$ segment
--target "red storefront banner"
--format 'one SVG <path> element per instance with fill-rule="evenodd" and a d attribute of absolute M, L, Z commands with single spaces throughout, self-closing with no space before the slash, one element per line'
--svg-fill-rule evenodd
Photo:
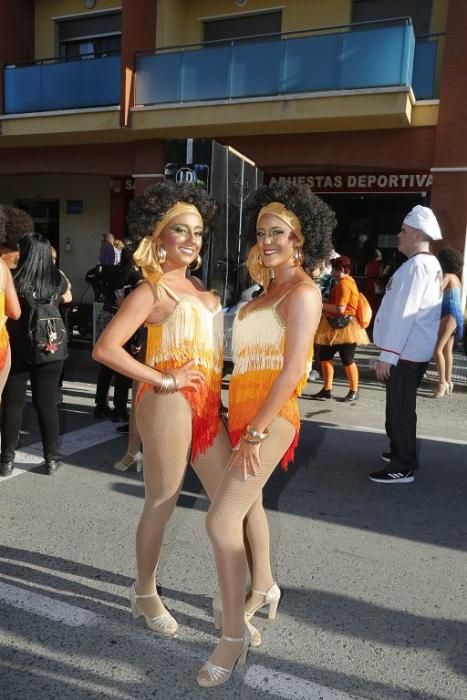
<path fill-rule="evenodd" d="M 423 192 L 431 189 L 433 177 L 430 172 L 416 172 L 412 173 L 351 173 L 296 175 L 275 175 L 269 176 L 265 174 L 265 184 L 282 183 L 290 183 L 310 186 L 315 193 L 331 193 L 335 194 L 342 193 L 359 193 L 400 193 Z"/>

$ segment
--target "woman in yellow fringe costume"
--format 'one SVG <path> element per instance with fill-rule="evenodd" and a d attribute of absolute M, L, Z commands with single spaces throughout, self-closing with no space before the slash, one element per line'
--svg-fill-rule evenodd
<path fill-rule="evenodd" d="M 329 255 L 335 218 L 329 207 L 306 187 L 276 185 L 259 189 L 251 206 L 252 232 L 256 243 L 249 253 L 247 264 L 250 276 L 263 287 L 263 293 L 243 307 L 234 321 L 233 334 L 234 369 L 229 390 L 229 430 L 234 448 L 226 471 L 208 512 L 207 527 L 214 551 L 223 604 L 222 636 L 216 648 L 197 676 L 200 686 L 219 686 L 228 680 L 236 663 L 244 663 L 249 645 L 249 635 L 244 623 L 246 560 L 243 538 L 243 523 L 253 504 L 261 500 L 263 488 L 278 463 L 285 469 L 293 457 L 300 427 L 297 398 L 306 380 L 311 363 L 314 334 L 320 318 L 322 304 L 320 290 L 304 271 L 302 264 L 312 269 Z M 259 589 L 255 585 L 246 603 L 247 620 L 261 607 L 269 606 L 269 618 L 274 618 L 281 592 L 270 575 Z"/>
<path fill-rule="evenodd" d="M 4 261 L 0 257 L 0 398 L 10 370 L 11 360 L 9 338 L 6 326 L 6 322 L 8 318 L 16 320 L 21 316 L 21 309 L 10 271 Z"/>
<path fill-rule="evenodd" d="M 134 617 L 143 616 L 149 629 L 170 637 L 177 633 L 178 623 L 165 607 L 156 590 L 155 574 L 166 524 L 175 507 L 188 463 L 192 465 L 211 499 L 219 483 L 231 450 L 229 438 L 220 418 L 220 397 L 223 360 L 223 312 L 217 296 L 204 289 L 197 277 L 187 277 L 187 268 L 201 265 L 200 253 L 205 227 L 215 210 L 206 192 L 191 185 L 177 185 L 167 182 L 148 188 L 143 195 L 135 200 L 131 215 L 139 230 L 153 233 L 144 237 L 134 255 L 134 261 L 141 267 L 145 280 L 127 298 L 96 344 L 93 354 L 94 359 L 139 382 L 139 389 L 136 401 L 136 424 L 143 443 L 145 502 L 136 535 L 137 580 L 128 592 Z M 130 356 L 122 347 L 143 323 L 147 330 L 145 363 Z M 252 512 L 249 536 L 251 551 L 262 550 L 261 539 L 266 515 L 259 503 Z"/>
<path fill-rule="evenodd" d="M 352 402 L 358 400 L 359 376 L 358 369 L 354 359 L 357 345 L 368 345 L 369 339 L 365 329 L 361 327 L 356 317 L 359 300 L 359 292 L 356 282 L 350 274 L 352 262 L 348 256 L 341 256 L 331 260 L 332 272 L 335 283 L 331 290 L 329 302 L 323 303 L 323 314 L 315 336 L 315 342 L 319 347 L 319 356 L 324 384 L 321 390 L 311 397 L 320 400 L 332 398 L 333 379 L 334 375 L 333 360 L 334 355 L 338 352 L 343 365 L 349 385 L 347 396 L 336 400 L 343 402 Z"/>

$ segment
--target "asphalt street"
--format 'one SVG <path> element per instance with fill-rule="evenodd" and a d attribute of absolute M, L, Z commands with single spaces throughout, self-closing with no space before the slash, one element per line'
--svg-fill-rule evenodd
<path fill-rule="evenodd" d="M 115 432 L 114 423 L 92 419 L 95 370 L 85 351 L 74 351 L 67 371 L 61 413 L 63 468 L 53 477 L 42 473 L 38 430 L 31 403 L 27 407 L 17 468 L 13 476 L 0 481 L 0 700 L 193 698 L 323 700 L 461 700 L 467 699 L 467 386 L 457 387 L 453 395 L 437 401 L 430 397 L 434 384 L 424 382 L 419 393 L 420 470 L 414 484 L 388 486 L 371 483 L 366 474 L 383 466 L 378 457 L 387 447 L 384 431 L 384 387 L 365 371 L 359 401 L 353 404 L 309 399 L 321 386 L 310 382 L 301 401 L 302 433 L 296 462 L 286 475 L 277 469 L 266 489 L 265 500 L 270 526 L 273 569 L 283 595 L 275 622 L 258 613 L 255 619 L 264 639 L 261 647 L 250 651 L 245 669 L 237 669 L 222 690 L 203 690 L 196 686 L 196 674 L 217 640 L 209 605 L 216 586 L 215 570 L 203 521 L 209 503 L 192 471 L 188 471 L 177 508 L 168 527 L 159 569 L 159 580 L 165 602 L 181 625 L 176 640 L 160 638 L 131 617 L 126 592 L 134 579 L 134 532 L 143 501 L 142 474 L 113 472 L 112 463 L 124 454 L 127 442 Z M 348 391 L 339 372 L 334 393 L 339 397 Z"/>

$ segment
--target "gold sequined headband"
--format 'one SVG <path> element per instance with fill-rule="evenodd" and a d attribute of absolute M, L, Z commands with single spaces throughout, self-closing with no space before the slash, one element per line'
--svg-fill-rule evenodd
<path fill-rule="evenodd" d="M 268 204 L 261 209 L 257 217 L 257 225 L 259 225 L 260 219 L 266 214 L 272 214 L 276 216 L 293 229 L 293 231 L 301 244 L 303 244 L 305 240 L 301 229 L 301 225 L 299 219 L 293 211 L 288 209 L 281 203 L 275 201 Z"/>
<path fill-rule="evenodd" d="M 195 205 L 186 202 L 180 201 L 174 204 L 163 216 L 154 229 L 152 236 L 153 240 L 157 239 L 162 231 L 171 219 L 182 214 L 191 213 L 196 215 L 203 221 L 202 215 Z"/>
<path fill-rule="evenodd" d="M 154 229 L 153 233 L 143 238 L 133 256 L 134 263 L 141 268 L 144 278 L 149 281 L 152 285 L 157 285 L 163 275 L 163 271 L 160 263 L 157 257 L 156 250 L 158 247 L 157 240 L 163 230 L 170 220 L 177 216 L 188 213 L 196 214 L 203 224 L 203 219 L 197 207 L 192 204 L 179 201 L 174 204 L 163 216 Z"/>

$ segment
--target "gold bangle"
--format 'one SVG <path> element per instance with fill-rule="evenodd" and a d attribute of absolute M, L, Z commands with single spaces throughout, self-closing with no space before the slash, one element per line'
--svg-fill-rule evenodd
<path fill-rule="evenodd" d="M 267 429 L 263 432 L 262 433 L 254 429 L 251 425 L 247 425 L 246 429 L 246 433 L 253 438 L 261 442 L 262 441 L 269 437 L 269 430 Z"/>
<path fill-rule="evenodd" d="M 170 378 L 172 385 L 171 391 L 174 393 L 179 390 L 177 389 L 179 388 L 178 385 L 177 380 L 174 374 L 170 373 L 166 373 L 166 376 Z"/>
<path fill-rule="evenodd" d="M 166 374 L 162 374 L 161 382 L 159 386 L 154 386 L 154 391 L 160 395 L 164 395 L 174 393 L 178 390 L 176 379 L 174 375 L 169 373 L 164 373 Z"/>
<path fill-rule="evenodd" d="M 262 441 L 260 440 L 255 440 L 249 439 L 244 435 L 242 435 L 242 441 L 247 444 L 253 445 L 257 445 L 261 444 Z"/>

